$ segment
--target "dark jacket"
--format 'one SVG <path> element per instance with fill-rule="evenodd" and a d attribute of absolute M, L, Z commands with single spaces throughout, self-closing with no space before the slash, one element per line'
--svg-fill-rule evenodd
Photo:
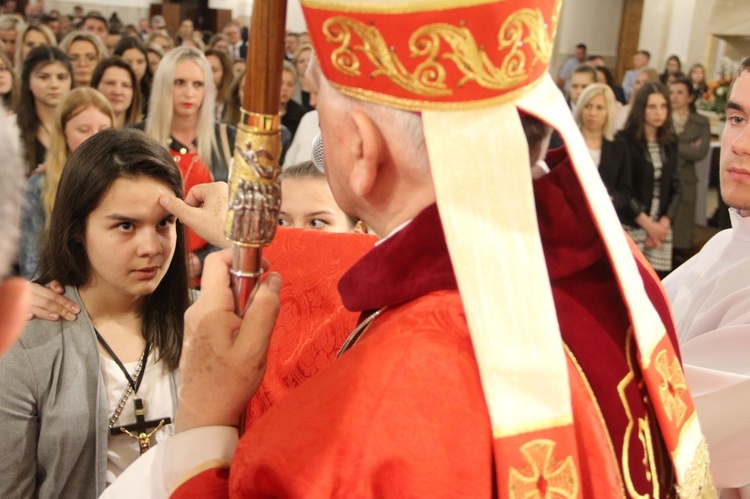
<path fill-rule="evenodd" d="M 625 131 L 620 131 L 617 136 L 625 140 L 631 161 L 632 175 L 630 200 L 623 210 L 623 223 L 636 227 L 635 218 L 642 212 L 649 214 L 653 196 L 654 178 L 654 168 L 650 156 L 646 147 L 639 144 Z M 675 216 L 679 202 L 681 184 L 677 167 L 677 144 L 675 142 L 668 145 L 661 145 L 662 173 L 659 186 L 660 200 L 657 219 L 665 215 L 673 221 Z"/>
<path fill-rule="evenodd" d="M 631 198 L 632 169 L 630 160 L 630 156 L 627 144 L 621 137 L 616 137 L 614 141 L 603 140 L 602 144 L 600 164 L 598 166 L 599 173 L 606 188 L 621 221 L 626 220 L 626 208 Z"/>

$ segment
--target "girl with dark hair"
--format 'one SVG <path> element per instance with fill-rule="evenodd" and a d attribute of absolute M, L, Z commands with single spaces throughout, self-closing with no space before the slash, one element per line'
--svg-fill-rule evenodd
<path fill-rule="evenodd" d="M 130 65 L 117 55 L 103 59 L 96 67 L 92 77 L 91 86 L 103 94 L 111 104 L 115 113 L 116 121 L 115 126 L 120 127 L 126 125 L 132 125 L 139 122 L 141 118 L 141 95 L 136 76 Z"/>
<path fill-rule="evenodd" d="M 698 180 L 695 169 L 695 162 L 704 158 L 708 153 L 710 146 L 710 125 L 708 119 L 695 111 L 695 97 L 691 79 L 683 76 L 668 86 L 672 108 L 672 115 L 674 130 L 677 136 L 678 144 L 678 155 L 677 162 L 681 183 L 681 191 L 680 200 L 673 224 L 674 234 L 674 249 L 675 267 L 692 256 L 696 198 L 696 188 Z"/>
<path fill-rule="evenodd" d="M 636 94 L 624 129 L 617 135 L 627 142 L 632 169 L 631 198 L 623 210 L 624 228 L 654 268 L 662 277 L 672 270 L 672 222 L 676 215 L 680 193 L 680 182 L 677 167 L 677 144 L 672 128 L 671 106 L 667 88 L 659 82 L 650 82 L 643 85 Z"/>
<path fill-rule="evenodd" d="M 659 76 L 661 83 L 665 84 L 669 83 L 667 81 L 668 77 L 672 74 L 681 72 L 681 61 L 677 55 L 670 55 L 667 59 L 665 63 L 664 70 Z"/>
<path fill-rule="evenodd" d="M 148 102 L 150 95 L 153 78 L 153 74 L 148 63 L 148 53 L 146 47 L 139 39 L 132 37 L 125 37 L 116 45 L 113 55 L 121 56 L 131 67 L 138 81 L 141 97 L 141 115 L 146 115 L 148 110 Z"/>
<path fill-rule="evenodd" d="M 71 66 L 68 58 L 62 50 L 49 46 L 40 46 L 31 50 L 23 65 L 21 80 L 20 100 L 17 115 L 18 124 L 24 147 L 27 165 L 26 174 L 30 174 L 44 162 L 46 151 L 49 146 L 56 107 L 65 95 L 70 91 L 73 79 Z"/>
<path fill-rule="evenodd" d="M 0 460 L 0 497 L 96 497 L 131 463 L 152 444 L 168 438 L 177 403 L 175 375 L 181 352 L 184 313 L 188 306 L 185 236 L 179 222 L 159 205 L 159 196 L 182 196 L 182 176 L 167 151 L 143 133 L 132 129 L 109 129 L 95 135 L 75 150 L 62 174 L 47 239 L 42 253 L 40 285 L 56 280 L 65 285 L 65 295 L 82 310 L 76 322 L 31 320 L 18 343 L 0 361 L 0 425 L 4 430 L 0 452 L 15 459 Z"/>

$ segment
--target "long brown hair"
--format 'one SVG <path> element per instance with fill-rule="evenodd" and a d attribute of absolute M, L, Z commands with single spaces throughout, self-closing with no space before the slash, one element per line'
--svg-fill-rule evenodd
<path fill-rule="evenodd" d="M 131 66 L 120 56 L 110 56 L 100 61 L 97 65 L 92 75 L 91 87 L 97 89 L 107 69 L 114 67 L 125 70 L 129 75 L 133 94 L 132 101 L 125 114 L 125 126 L 138 123 L 141 119 L 142 111 L 140 87 L 135 74 Z"/>
<path fill-rule="evenodd" d="M 28 168 L 27 175 L 37 167 L 35 159 L 35 146 L 36 134 L 40 125 L 40 121 L 35 106 L 35 98 L 30 87 L 30 81 L 32 73 L 55 62 L 60 62 L 68 71 L 72 88 L 73 80 L 73 74 L 70 62 L 66 54 L 56 47 L 48 46 L 38 46 L 30 51 L 23 65 L 21 80 L 20 98 L 17 115 L 18 126 L 23 140 Z"/>
<path fill-rule="evenodd" d="M 45 240 L 40 260 L 40 276 L 36 281 L 44 285 L 55 279 L 65 285 L 80 286 L 88 282 L 91 274 L 91 266 L 84 243 L 87 219 L 115 181 L 121 178 L 149 177 L 170 187 L 176 197 L 182 198 L 182 177 L 174 161 L 166 149 L 142 132 L 134 129 L 122 128 L 103 130 L 85 141 L 71 156 L 62 174 L 51 220 L 48 236 Z M 166 274 L 154 292 L 147 296 L 142 309 L 142 335 L 159 349 L 159 355 L 171 369 L 176 369 L 180 358 L 184 323 L 183 315 L 189 304 L 185 233 L 181 224 L 177 221 L 177 233 L 174 255 Z"/>
<path fill-rule="evenodd" d="M 650 81 L 644 84 L 639 90 L 634 98 L 628 118 L 624 127 L 624 132 L 630 135 L 636 143 L 645 148 L 647 140 L 645 134 L 645 114 L 649 96 L 653 94 L 661 94 L 665 99 L 667 106 L 667 118 L 664 124 L 657 130 L 656 137 L 656 141 L 661 145 L 666 145 L 675 141 L 675 137 L 672 128 L 672 113 L 671 104 L 668 91 L 665 85 L 659 82 Z"/>

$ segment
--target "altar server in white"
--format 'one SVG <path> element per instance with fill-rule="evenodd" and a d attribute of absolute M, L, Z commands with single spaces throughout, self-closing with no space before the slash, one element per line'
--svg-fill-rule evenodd
<path fill-rule="evenodd" d="M 721 139 L 720 177 L 722 198 L 730 208 L 732 228 L 721 232 L 709 241 L 699 253 L 668 276 L 663 283 L 672 305 L 687 379 L 696 407 L 701 426 L 707 438 L 715 486 L 724 488 L 721 498 L 750 498 L 750 57 L 744 59 L 733 83 L 727 108 L 727 124 Z"/>

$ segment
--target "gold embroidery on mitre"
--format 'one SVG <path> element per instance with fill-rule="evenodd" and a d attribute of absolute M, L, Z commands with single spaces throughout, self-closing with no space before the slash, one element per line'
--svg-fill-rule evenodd
<path fill-rule="evenodd" d="M 686 415 L 688 408 L 683 399 L 683 397 L 687 389 L 686 383 L 682 369 L 677 358 L 673 358 L 670 363 L 666 349 L 662 350 L 656 355 L 655 362 L 656 371 L 661 375 L 662 383 L 659 387 L 659 396 L 665 412 L 670 420 L 674 424 L 676 428 L 680 428 Z"/>
<path fill-rule="evenodd" d="M 578 496 L 578 490 L 579 486 L 576 468 L 572 456 L 568 455 L 562 462 L 553 458 L 553 452 L 556 444 L 553 440 L 545 439 L 537 439 L 522 445 L 520 450 L 529 464 L 520 471 L 514 468 L 509 469 L 509 498 L 514 499 L 530 499 L 537 498 L 544 499 L 548 494 L 553 497 L 574 498 Z"/>
<path fill-rule="evenodd" d="M 687 499 L 714 499 L 718 497 L 717 492 L 713 485 L 712 478 L 709 468 L 710 463 L 707 443 L 703 437 L 696 451 L 695 455 L 684 480 L 676 489 L 679 497 Z"/>
<path fill-rule="evenodd" d="M 635 380 L 634 368 L 635 346 L 633 339 L 633 332 L 632 327 L 627 330 L 625 345 L 628 374 L 618 383 L 617 390 L 628 421 L 623 439 L 623 446 L 621 460 L 622 473 L 629 498 L 647 499 L 651 497 L 660 497 L 660 487 L 654 454 L 654 450 L 648 413 L 642 418 L 638 418 L 638 437 L 643 447 L 643 464 L 646 471 L 646 479 L 652 483 L 653 490 L 649 493 L 641 494 L 636 491 L 629 465 L 631 435 L 635 426 L 635 420 L 628 402 L 626 392 L 627 387 Z M 644 401 L 648 403 L 647 396 Z"/>
<path fill-rule="evenodd" d="M 377 28 L 344 16 L 338 16 L 327 19 L 323 25 L 323 32 L 328 42 L 340 44 L 331 54 L 331 61 L 334 68 L 344 75 L 354 77 L 361 76 L 361 64 L 356 52 L 363 53 L 376 69 L 369 74 L 371 78 L 384 76 L 403 89 L 419 95 L 434 97 L 452 95 L 453 91 L 446 82 L 447 72 L 442 60 L 451 60 L 464 76 L 454 85 L 458 88 L 471 81 L 485 88 L 496 90 L 505 90 L 518 85 L 529 79 L 528 68 L 539 63 L 547 65 L 551 56 L 553 39 L 540 9 L 519 9 L 505 20 L 498 34 L 498 51 L 510 48 L 499 67 L 495 67 L 482 46 L 478 45 L 470 29 L 443 23 L 436 23 L 421 27 L 412 34 L 408 42 L 411 58 L 423 57 L 412 74 L 406 69 L 393 48 L 389 46 Z M 528 47 L 533 55 L 532 61 L 528 64 L 524 47 Z M 556 26 L 560 1 L 554 11 L 552 22 Z M 361 40 L 361 44 L 353 44 L 351 35 L 355 35 Z M 441 55 L 442 42 L 448 45 L 449 49 Z"/>

